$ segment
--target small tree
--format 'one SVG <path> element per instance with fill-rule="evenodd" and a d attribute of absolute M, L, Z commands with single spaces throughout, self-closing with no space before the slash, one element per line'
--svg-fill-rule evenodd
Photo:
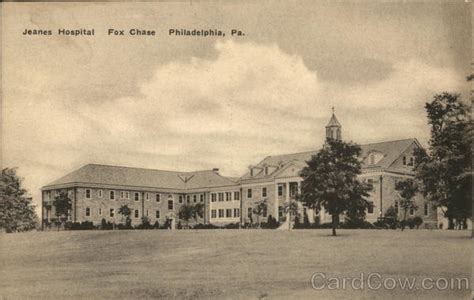
<path fill-rule="evenodd" d="M 283 210 L 288 216 L 288 230 L 291 230 L 292 228 L 292 220 L 294 215 L 296 219 L 296 217 L 298 213 L 298 202 L 296 201 L 292 201 L 291 198 L 289 202 L 285 202 L 283 206 Z M 298 200 L 298 195 L 297 198 Z"/>
<path fill-rule="evenodd" d="M 401 199 L 400 202 L 400 208 L 404 211 L 401 227 L 402 232 L 406 223 L 407 215 L 408 211 L 412 209 L 416 211 L 417 207 L 413 199 L 418 191 L 417 183 L 412 179 L 407 179 L 405 180 L 397 182 L 395 188 L 400 194 Z"/>
<path fill-rule="evenodd" d="M 132 212 L 128 205 L 123 205 L 119 208 L 118 213 L 121 214 L 123 218 L 124 217 L 126 218 L 126 222 L 125 224 L 127 228 L 130 228 L 131 226 L 131 221 L 130 217 Z"/>
<path fill-rule="evenodd" d="M 196 214 L 195 207 L 191 204 L 185 204 L 181 206 L 179 210 L 178 215 L 180 219 L 185 221 L 185 227 L 188 228 L 188 224 L 190 219 L 194 218 L 195 214 Z"/>
<path fill-rule="evenodd" d="M 261 222 L 260 217 L 266 212 L 267 208 L 267 203 L 266 199 L 263 199 L 263 200 L 256 202 L 256 206 L 255 206 L 252 211 L 256 216 L 257 214 L 257 223 L 260 228 Z"/>
<path fill-rule="evenodd" d="M 72 209 L 72 201 L 69 197 L 67 192 L 65 192 L 61 191 L 58 196 L 56 196 L 53 202 L 53 206 L 55 207 L 55 215 L 57 216 L 58 220 L 58 224 L 59 225 L 63 224 L 68 220 L 69 214 Z M 59 230 L 59 226 L 58 227 L 58 231 Z"/>
<path fill-rule="evenodd" d="M 204 216 L 204 211 L 205 207 L 203 203 L 196 203 L 194 206 L 193 218 L 196 220 L 197 223 L 198 218 L 203 218 Z"/>

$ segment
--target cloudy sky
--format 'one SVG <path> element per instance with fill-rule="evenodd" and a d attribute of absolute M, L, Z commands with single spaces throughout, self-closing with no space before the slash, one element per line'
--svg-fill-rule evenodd
<path fill-rule="evenodd" d="M 4 167 L 17 167 L 28 189 L 39 204 L 39 187 L 87 163 L 97 163 L 185 171 L 219 167 L 224 175 L 240 176 L 248 167 L 269 155 L 312 150 L 320 147 L 324 138 L 324 128 L 330 117 L 332 105 L 343 128 L 343 139 L 363 143 L 415 137 L 426 145 L 429 135 L 423 106 L 436 92 L 449 91 L 467 94 L 468 88 L 464 78 L 470 73 L 471 42 L 470 5 L 459 1 L 454 4 L 362 3 L 317 4 L 313 1 L 275 1 L 271 2 L 228 4 L 222 2 L 73 4 L 69 3 L 4 3 L 2 14 L 2 163 Z M 172 29 L 217 29 L 227 32 L 226 37 L 175 37 L 167 34 Z M 123 29 L 138 28 L 157 31 L 156 37 L 109 37 L 106 33 L 109 28 Z M 65 37 L 54 34 L 60 29 L 95 28 L 95 37 Z M 54 36 L 23 36 L 24 29 L 52 29 Z M 241 29 L 246 36 L 230 37 L 230 29 Z"/>

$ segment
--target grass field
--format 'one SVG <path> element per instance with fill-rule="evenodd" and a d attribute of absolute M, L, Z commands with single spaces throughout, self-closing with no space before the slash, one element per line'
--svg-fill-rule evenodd
<path fill-rule="evenodd" d="M 292 231 L 258 230 L 138 231 L 99 231 L 43 232 L 0 235 L 0 299 L 35 298 L 55 299 L 76 298 L 88 299 L 107 298 L 135 299 L 140 298 L 224 298 L 255 299 L 259 298 L 278 299 L 416 299 L 469 299 L 470 290 L 428 290 L 378 289 L 314 290 L 311 286 L 311 275 L 317 272 L 324 272 L 327 276 L 348 277 L 360 277 L 360 273 L 378 272 L 383 277 L 405 277 L 420 280 L 425 277 L 442 278 L 471 277 L 471 243 L 470 232 L 449 231 L 408 230 L 404 232 L 379 230 L 339 230 L 340 236 L 332 237 L 329 230 L 296 230 Z"/>

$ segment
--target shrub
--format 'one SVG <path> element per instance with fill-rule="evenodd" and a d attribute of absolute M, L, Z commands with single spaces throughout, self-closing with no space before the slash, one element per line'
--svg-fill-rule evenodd
<path fill-rule="evenodd" d="M 415 216 L 417 217 L 414 217 L 412 223 L 413 221 L 413 225 L 417 228 L 415 229 L 419 229 L 419 228 L 422 224 L 423 223 L 423 219 L 419 216 Z"/>
<path fill-rule="evenodd" d="M 193 229 L 216 229 L 221 228 L 212 224 L 204 224 L 200 223 L 195 225 L 194 225 Z"/>
<path fill-rule="evenodd" d="M 160 227 L 159 223 L 157 220 L 153 225 L 153 229 L 159 229 Z"/>

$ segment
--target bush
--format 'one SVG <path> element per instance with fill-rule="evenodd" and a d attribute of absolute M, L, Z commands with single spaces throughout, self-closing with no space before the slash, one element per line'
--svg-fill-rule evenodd
<path fill-rule="evenodd" d="M 159 223 L 160 222 L 156 221 L 153 226 L 153 229 L 159 229 L 160 227 Z"/>
<path fill-rule="evenodd" d="M 262 228 L 267 229 L 274 229 L 279 227 L 279 222 L 271 215 L 269 215 L 266 223 L 262 223 L 261 226 Z"/>
<path fill-rule="evenodd" d="M 204 224 L 200 223 L 195 225 L 194 225 L 193 229 L 216 229 L 221 228 L 212 224 Z"/>
<path fill-rule="evenodd" d="M 417 228 L 415 229 L 419 229 L 419 228 L 422 224 L 423 223 L 423 219 L 419 216 L 415 216 L 417 217 L 414 217 L 412 221 L 414 226 Z"/>

